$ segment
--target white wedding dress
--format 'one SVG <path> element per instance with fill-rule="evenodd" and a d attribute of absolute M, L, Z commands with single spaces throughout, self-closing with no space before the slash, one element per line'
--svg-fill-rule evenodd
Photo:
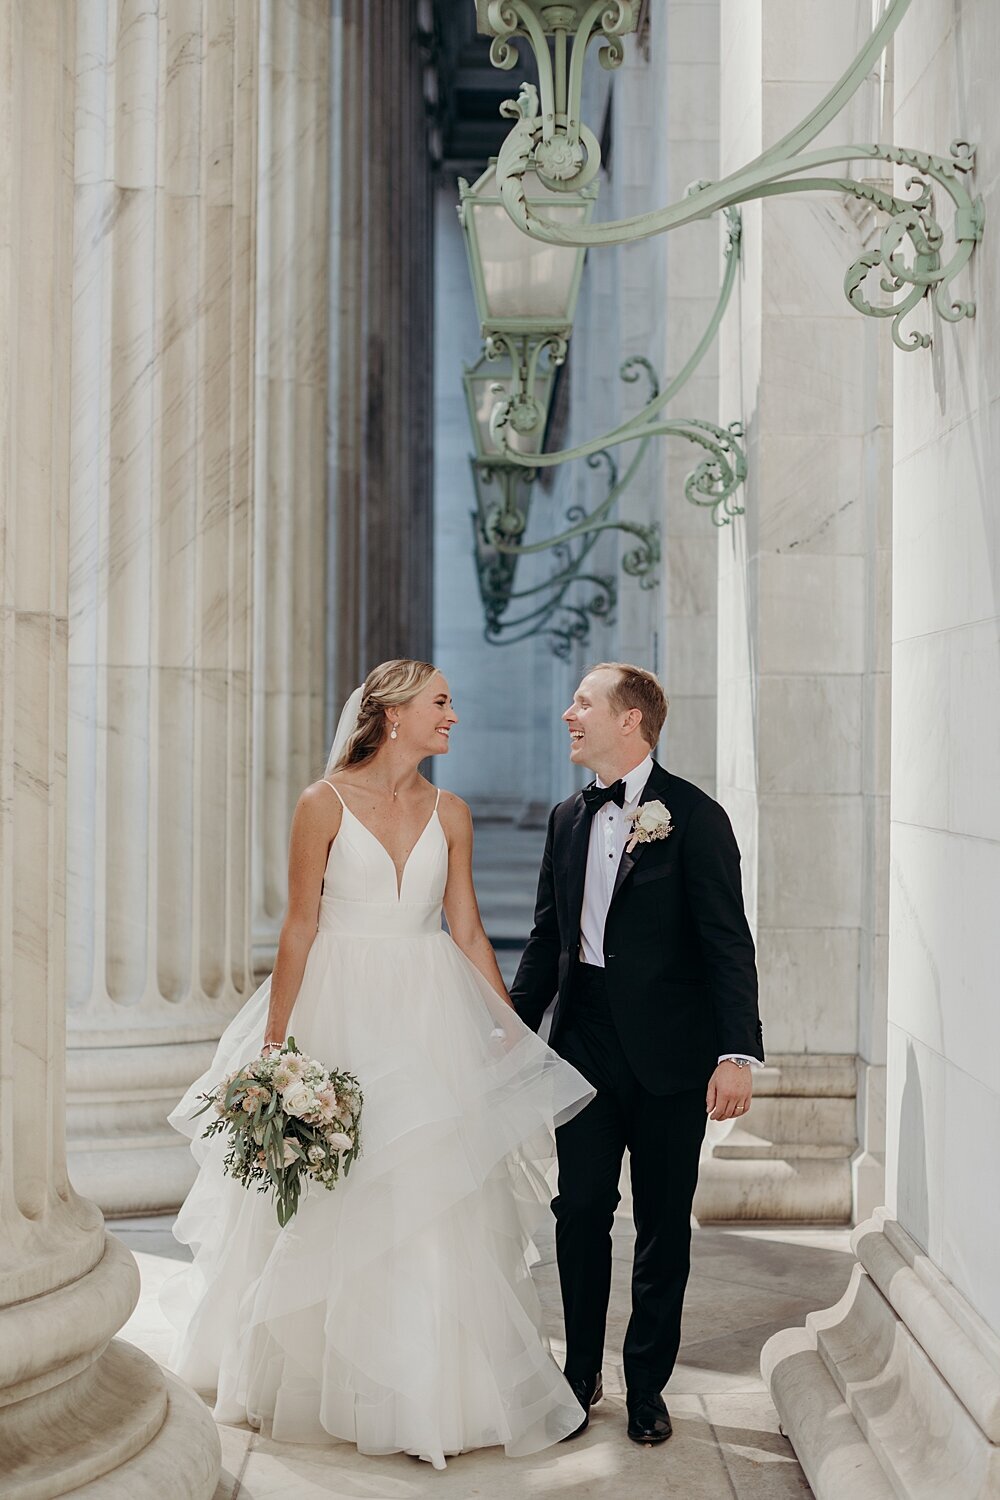
<path fill-rule="evenodd" d="M 171 1367 L 195 1387 L 217 1391 L 217 1420 L 269 1424 L 274 1439 L 295 1442 L 351 1441 L 366 1455 L 409 1451 L 442 1468 L 447 1454 L 493 1445 L 522 1456 L 556 1442 L 579 1425 L 583 1415 L 549 1350 L 529 1269 L 532 1227 L 547 1210 L 549 1191 L 543 1172 L 553 1157 L 552 1127 L 580 1110 L 594 1093 L 580 1075 L 520 1022 L 441 928 L 449 850 L 436 806 L 397 883 L 395 866 L 383 845 L 346 807 L 326 867 L 317 931 L 288 1028 L 301 1050 L 330 1067 L 356 1072 L 363 1089 L 362 1155 L 332 1192 L 311 1182 L 290 1225 L 279 1230 L 271 1195 L 247 1191 L 223 1174 L 224 1140 L 200 1138 L 208 1115 L 192 1120 L 199 1094 L 261 1051 L 270 982 L 253 996 L 222 1035 L 211 1069 L 194 1083 L 170 1119 L 188 1137 L 201 1168 L 176 1222 L 175 1236 L 194 1250 L 194 1263 L 167 1283 L 160 1301 L 178 1330 Z"/>

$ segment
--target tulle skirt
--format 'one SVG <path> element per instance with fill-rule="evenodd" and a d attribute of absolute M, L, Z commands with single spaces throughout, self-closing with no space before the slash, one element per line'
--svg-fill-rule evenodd
<path fill-rule="evenodd" d="M 200 1170 L 173 1232 L 195 1252 L 192 1265 L 166 1283 L 161 1304 L 179 1331 L 170 1365 L 196 1388 L 217 1391 L 217 1420 L 268 1425 L 275 1440 L 297 1442 L 351 1441 L 367 1455 L 409 1450 L 442 1468 L 446 1454 L 501 1444 L 509 1455 L 527 1455 L 558 1441 L 578 1426 L 583 1414 L 551 1355 L 531 1274 L 532 1232 L 548 1211 L 555 1126 L 572 1117 L 594 1094 L 587 1082 L 517 1019 L 444 932 L 404 937 L 347 936 L 320 930 L 311 950 L 289 1028 L 301 1050 L 329 1067 L 354 1071 L 363 1087 L 362 1155 L 332 1192 L 311 1182 L 290 1225 L 279 1230 L 270 1195 L 246 1191 L 223 1174 L 224 1141 L 199 1138 L 207 1117 L 191 1120 L 201 1092 L 260 1052 L 270 991 L 266 982 L 225 1031 L 210 1070 L 195 1082 L 170 1119 L 190 1137 Z"/>

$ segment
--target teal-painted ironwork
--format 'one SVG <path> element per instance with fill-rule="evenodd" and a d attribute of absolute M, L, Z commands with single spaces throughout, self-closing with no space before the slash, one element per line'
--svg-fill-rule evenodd
<path fill-rule="evenodd" d="M 586 247 L 624 244 L 666 231 L 753 199 L 805 191 L 833 191 L 869 203 L 889 216 L 878 246 L 848 267 L 843 286 L 851 305 L 868 316 L 891 319 L 895 345 L 906 351 L 928 347 L 932 338 L 926 331 L 903 332 L 900 323 L 926 299 L 944 320 L 953 322 L 975 315 L 975 302 L 955 296 L 952 283 L 967 265 L 984 232 L 984 202 L 971 194 L 966 182 L 975 165 L 975 146 L 961 139 L 953 141 L 946 156 L 888 143 L 840 144 L 808 152 L 804 149 L 835 119 L 874 67 L 909 7 L 910 0 L 893 0 L 850 66 L 813 110 L 778 142 L 721 181 L 700 184 L 697 191 L 664 208 L 612 222 L 568 225 L 540 212 L 524 192 L 527 173 L 552 192 L 579 192 L 594 180 L 600 165 L 600 144 L 580 118 L 584 56 L 596 38 L 604 67 L 619 67 L 624 55 L 622 37 L 636 28 L 638 0 L 551 5 L 545 0 L 477 0 L 479 30 L 494 37 L 490 54 L 496 66 L 509 69 L 517 60 L 516 40 L 528 40 L 538 65 L 539 85 L 524 84 L 516 101 L 508 101 L 502 111 L 515 121 L 497 159 L 496 182 L 501 200 L 514 223 L 533 239 L 555 245 Z M 872 182 L 822 171 L 838 163 L 880 161 L 912 169 L 904 198 Z M 951 248 L 934 205 L 935 186 L 952 201 Z M 864 289 L 868 275 L 880 270 L 879 284 L 888 304 L 871 302 Z"/>
<path fill-rule="evenodd" d="M 641 463 L 647 444 L 642 443 L 621 478 L 614 457 L 606 451 L 587 455 L 589 468 L 605 472 L 606 492 L 593 511 L 576 504 L 565 513 L 566 526 L 557 535 L 532 543 L 525 543 L 531 496 L 538 469 L 473 458 L 472 464 L 478 506 L 472 517 L 477 574 L 484 611 L 486 640 L 495 645 L 513 644 L 537 633 L 548 637 L 554 654 L 567 659 L 574 644 L 586 645 L 594 621 L 613 622 L 618 590 L 613 575 L 584 568 L 600 536 L 614 530 L 635 540 L 620 562 L 623 570 L 644 588 L 654 587 L 660 554 L 657 528 L 613 517 L 614 507 Z M 552 552 L 555 571 L 529 587 L 514 588 L 518 560 L 527 555 Z"/>
<path fill-rule="evenodd" d="M 645 372 L 650 386 L 648 399 L 641 409 L 616 427 L 570 449 L 533 453 L 530 459 L 521 455 L 516 447 L 518 429 L 512 419 L 513 401 L 498 391 L 488 425 L 494 449 L 507 462 L 539 468 L 555 466 L 636 440 L 644 445 L 654 436 L 680 436 L 706 450 L 710 456 L 700 462 L 685 481 L 685 495 L 691 503 L 712 508 L 712 520 L 721 527 L 745 511 L 734 499 L 747 474 L 747 460 L 738 440 L 744 433 L 739 421 L 724 428 L 705 419 L 665 416 L 663 411 L 690 379 L 713 344 L 733 291 L 739 262 L 742 227 L 739 209 L 726 209 L 727 239 L 724 257 L 724 271 L 716 303 L 698 343 L 679 371 L 662 391 L 650 361 L 635 355 L 621 365 L 621 378 L 632 384 Z M 696 183 L 690 191 L 698 191 L 701 185 Z"/>
<path fill-rule="evenodd" d="M 684 489 L 688 501 L 711 510 L 713 522 L 720 527 L 744 512 L 736 497 L 748 473 L 740 423 L 724 428 L 705 419 L 664 416 L 664 408 L 688 382 L 713 343 L 733 290 L 739 260 L 741 225 L 739 210 L 726 211 L 728 233 L 719 295 L 697 346 L 663 391 L 650 360 L 636 355 L 625 361 L 619 375 L 629 385 L 647 379 L 647 400 L 640 410 L 600 437 L 568 450 L 540 451 L 552 395 L 552 378 L 531 385 L 516 376 L 517 347 L 499 342 L 491 350 L 497 378 L 491 382 L 488 352 L 464 374 L 468 410 L 476 448 L 473 471 L 478 506 L 473 515 L 476 565 L 486 622 L 485 635 L 494 644 L 513 643 L 535 633 L 547 634 L 557 655 L 567 656 L 574 642 L 585 643 L 595 619 L 611 624 L 618 590 L 609 575 L 584 572 L 584 565 L 599 537 L 612 530 L 633 540 L 621 559 L 622 570 L 646 589 L 656 586 L 660 549 L 658 528 L 616 516 L 616 506 L 637 473 L 653 436 L 682 436 L 707 454 L 686 478 Z M 593 510 L 572 506 L 557 534 L 526 541 L 532 493 L 539 471 L 578 459 L 607 470 L 607 491 Z M 514 589 L 518 559 L 552 551 L 556 568 L 550 577 L 526 589 Z M 631 441 L 638 445 L 621 475 L 610 450 Z M 538 422 L 516 421 L 527 397 L 538 405 Z M 519 613 L 509 614 L 511 601 L 531 601 Z M 543 361 L 539 367 L 551 377 L 552 365 Z"/>

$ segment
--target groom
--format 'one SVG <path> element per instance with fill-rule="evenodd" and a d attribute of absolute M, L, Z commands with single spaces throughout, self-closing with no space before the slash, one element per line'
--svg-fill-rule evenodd
<path fill-rule="evenodd" d="M 738 849 L 725 810 L 697 787 L 665 771 L 651 756 L 667 714 L 667 702 L 655 675 L 636 666 L 604 662 L 587 673 L 563 716 L 570 733 L 570 760 L 595 772 L 597 781 L 552 809 L 540 874 L 534 924 L 510 994 L 519 1015 L 534 1030 L 556 997 L 549 1043 L 598 1090 L 591 1104 L 557 1132 L 559 1179 L 553 1206 L 567 1342 L 566 1376 L 586 1414 L 603 1394 L 601 1371 L 612 1264 L 611 1233 L 624 1151 L 629 1150 L 636 1240 L 632 1277 L 632 1313 L 623 1345 L 629 1437 L 642 1444 L 662 1443 L 673 1431 L 661 1393 L 672 1372 L 680 1341 L 682 1303 L 690 1264 L 690 1216 L 706 1119 L 738 1118 L 750 1106 L 752 1061 L 763 1061 L 753 941 L 744 914 Z"/>

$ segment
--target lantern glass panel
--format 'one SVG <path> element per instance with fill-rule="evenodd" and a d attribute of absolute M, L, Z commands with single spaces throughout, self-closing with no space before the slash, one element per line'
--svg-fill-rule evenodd
<path fill-rule="evenodd" d="M 508 361 L 499 361 L 494 365 L 486 360 L 467 376 L 470 407 L 475 422 L 477 451 L 482 456 L 494 455 L 498 451 L 490 433 L 490 418 L 495 406 L 505 400 L 510 390 L 510 374 Z M 519 454 L 530 455 L 540 453 L 544 438 L 554 373 L 551 367 L 543 364 L 536 376 L 534 394 L 542 410 L 542 415 L 535 429 L 524 433 L 518 432 L 511 425 L 508 429 L 508 446 Z"/>
<path fill-rule="evenodd" d="M 484 321 L 498 323 L 531 319 L 559 326 L 572 322 L 573 307 L 584 250 L 574 247 L 549 245 L 525 235 L 510 218 L 502 203 L 495 198 L 495 173 L 492 167 L 476 187 L 475 195 L 466 202 L 466 210 L 471 216 L 470 229 L 480 260 L 485 298 Z M 568 226 L 582 226 L 589 216 L 591 203 L 555 193 L 544 187 L 534 173 L 528 172 L 523 180 L 530 205 L 555 222 Z"/>

